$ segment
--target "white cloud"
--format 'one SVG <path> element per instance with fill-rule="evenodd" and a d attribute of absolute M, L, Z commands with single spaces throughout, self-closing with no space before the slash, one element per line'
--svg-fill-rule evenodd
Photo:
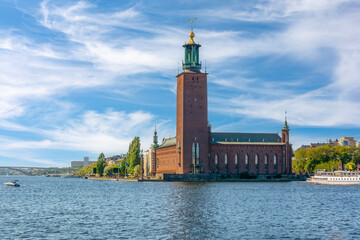
<path fill-rule="evenodd" d="M 155 116 L 149 113 L 138 111 L 129 113 L 123 112 L 117 112 L 110 109 L 103 113 L 93 111 L 89 111 L 78 118 L 66 122 L 63 126 L 48 130 L 35 129 L 41 140 L 22 140 L 15 138 L 11 138 L 4 136 L 0 136 L 0 143 L 2 147 L 0 154 L 1 156 L 19 159 L 30 162 L 56 165 L 54 161 L 45 160 L 41 160 L 41 156 L 38 155 L 40 150 L 47 149 L 73 151 L 79 151 L 96 155 L 103 152 L 108 156 L 127 152 L 129 144 L 134 136 L 140 136 L 142 148 L 147 149 L 150 145 L 152 141 L 152 135 L 154 126 Z M 157 121 L 160 136 L 166 136 L 171 132 L 167 121 Z M 16 130 L 30 131 L 26 127 L 18 126 L 12 126 Z M 22 153 L 20 159 L 19 152 Z"/>
<path fill-rule="evenodd" d="M 243 80 L 241 75 L 233 79 L 217 79 L 213 82 L 225 87 L 237 88 L 253 94 L 245 96 L 229 97 L 226 101 L 222 100 L 221 103 L 228 103 L 225 111 L 223 107 L 214 107 L 221 111 L 231 113 L 235 112 L 255 118 L 276 119 L 281 121 L 284 110 L 288 110 L 292 124 L 310 126 L 360 126 L 360 99 L 358 94 L 360 90 L 360 56 L 360 30 L 357 26 L 360 18 L 356 9 L 342 9 L 338 6 L 347 1 L 315 1 L 289 1 L 283 2 L 271 1 L 263 5 L 256 5 L 256 13 L 264 16 L 257 21 L 282 21 L 284 29 L 275 31 L 249 39 L 239 36 L 225 46 L 227 52 L 233 52 L 233 57 L 257 57 L 261 56 L 284 57 L 297 60 L 300 64 L 312 65 L 314 69 L 319 68 L 319 72 L 330 69 L 331 77 L 319 87 L 316 82 L 310 82 L 305 79 L 288 79 L 303 88 L 309 89 L 303 94 L 293 87 L 288 88 L 280 83 L 270 86 L 265 79 L 257 79 L 257 84 L 246 82 L 240 86 Z M 246 21 L 246 20 L 230 14 L 226 14 L 222 17 Z M 254 14 L 248 10 L 248 15 Z M 327 53 L 326 58 L 323 53 Z"/>

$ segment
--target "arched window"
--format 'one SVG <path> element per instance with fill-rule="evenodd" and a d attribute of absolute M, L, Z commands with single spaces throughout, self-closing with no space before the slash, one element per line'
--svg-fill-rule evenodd
<path fill-rule="evenodd" d="M 235 168 L 235 172 L 238 173 L 238 154 L 235 154 L 234 160 Z"/>
<path fill-rule="evenodd" d="M 226 152 L 224 156 L 225 168 L 225 172 L 227 175 L 228 171 L 228 155 Z"/>
<path fill-rule="evenodd" d="M 192 158 L 194 164 L 195 158 L 195 143 L 192 143 Z"/>
<path fill-rule="evenodd" d="M 255 159 L 255 169 L 257 174 L 259 171 L 259 165 L 258 167 L 259 159 L 258 155 L 256 152 Z"/>
<path fill-rule="evenodd" d="M 274 173 L 277 173 L 277 156 L 278 155 L 274 154 Z"/>
<path fill-rule="evenodd" d="M 267 154 L 265 154 L 264 158 L 264 162 L 266 166 L 268 163 L 268 158 Z"/>
<path fill-rule="evenodd" d="M 248 154 L 246 152 L 245 157 L 245 165 L 248 165 Z"/>
<path fill-rule="evenodd" d="M 196 146 L 196 164 L 199 164 L 199 158 L 200 154 L 199 149 L 199 143 L 197 143 Z"/>
<path fill-rule="evenodd" d="M 277 164 L 277 156 L 278 155 L 274 154 L 274 166 L 278 165 Z"/>
<path fill-rule="evenodd" d="M 218 164 L 218 154 L 216 154 L 215 157 L 215 171 L 217 174 L 219 169 Z"/>
<path fill-rule="evenodd" d="M 264 156 L 265 171 L 266 174 L 268 174 L 268 156 L 266 153 Z"/>

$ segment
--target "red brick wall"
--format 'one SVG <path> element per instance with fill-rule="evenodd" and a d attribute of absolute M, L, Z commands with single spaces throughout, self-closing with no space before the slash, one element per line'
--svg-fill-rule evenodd
<path fill-rule="evenodd" d="M 207 98 L 207 74 L 203 73 L 181 73 L 177 79 L 177 130 L 176 128 L 177 144 L 180 140 L 181 152 L 177 154 L 177 161 L 178 165 L 176 171 L 179 174 L 188 173 L 192 171 L 192 143 L 199 143 L 200 155 L 200 162 L 203 172 L 208 172 L 208 155 L 209 151 L 208 136 Z"/>
<path fill-rule="evenodd" d="M 156 155 L 155 153 L 156 159 L 156 173 L 176 173 L 177 160 L 176 157 L 176 146 L 170 146 L 172 147 L 160 148 L 156 149 Z"/>
<path fill-rule="evenodd" d="M 258 145 L 216 144 L 212 144 L 211 147 L 210 171 L 214 173 L 216 169 L 215 162 L 215 155 L 218 154 L 218 173 L 226 173 L 225 162 L 225 153 L 229 154 L 228 155 L 228 173 L 235 174 L 241 173 L 246 171 L 245 158 L 245 154 L 248 153 L 248 172 L 251 174 L 286 174 L 283 161 L 285 145 Z M 274 170 L 274 153 L 277 157 L 277 168 L 276 173 Z M 238 154 L 238 170 L 236 170 L 235 161 L 235 154 Z M 268 169 L 266 173 L 265 166 L 265 154 L 267 154 L 268 163 L 267 166 Z M 258 154 L 258 170 L 256 169 L 255 160 L 255 155 Z"/>

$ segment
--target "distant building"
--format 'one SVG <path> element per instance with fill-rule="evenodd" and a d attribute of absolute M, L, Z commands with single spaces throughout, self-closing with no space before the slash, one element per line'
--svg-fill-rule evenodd
<path fill-rule="evenodd" d="M 84 160 L 82 161 L 72 161 L 71 164 L 71 168 L 75 168 L 87 166 L 93 163 L 96 163 L 96 161 L 89 161 L 89 157 L 84 157 Z"/>
<path fill-rule="evenodd" d="M 155 149 L 159 147 L 158 142 L 158 138 L 156 128 L 155 129 L 155 130 L 153 138 L 153 143 L 149 149 L 145 151 L 143 158 L 143 172 L 144 170 L 143 176 L 146 177 L 155 177 L 156 171 L 156 162 L 155 157 L 156 159 Z"/>
<path fill-rule="evenodd" d="M 355 142 L 354 137 L 343 137 L 342 139 L 341 137 L 338 143 L 342 146 L 356 146 L 356 140 Z"/>
<path fill-rule="evenodd" d="M 357 141 L 353 138 L 355 137 L 344 137 L 339 139 L 337 139 L 334 141 L 333 142 L 330 138 L 327 143 L 310 143 L 310 145 L 303 145 L 297 149 L 301 149 L 314 148 L 319 146 L 323 146 L 330 145 L 331 147 L 340 146 L 355 146 L 360 147 L 360 140 Z"/>
<path fill-rule="evenodd" d="M 126 154 L 121 154 L 119 155 L 115 155 L 111 157 L 106 158 L 106 164 L 114 164 L 123 160 L 126 156 Z"/>

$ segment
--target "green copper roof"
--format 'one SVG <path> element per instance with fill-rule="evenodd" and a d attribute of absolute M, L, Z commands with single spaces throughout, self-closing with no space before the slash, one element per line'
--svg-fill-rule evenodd
<path fill-rule="evenodd" d="M 289 128 L 287 124 L 287 120 L 285 118 L 285 122 L 284 125 L 282 129 L 285 130 L 289 130 Z"/>
<path fill-rule="evenodd" d="M 159 148 L 163 148 L 173 146 L 177 145 L 176 144 L 176 137 L 172 137 L 172 138 L 163 139 L 162 143 L 160 144 Z"/>
<path fill-rule="evenodd" d="M 280 136 L 276 133 L 236 133 L 216 132 L 212 132 L 211 135 L 211 143 L 214 144 L 220 144 L 223 142 L 239 142 L 264 143 L 276 143 L 281 142 L 281 140 Z"/>

